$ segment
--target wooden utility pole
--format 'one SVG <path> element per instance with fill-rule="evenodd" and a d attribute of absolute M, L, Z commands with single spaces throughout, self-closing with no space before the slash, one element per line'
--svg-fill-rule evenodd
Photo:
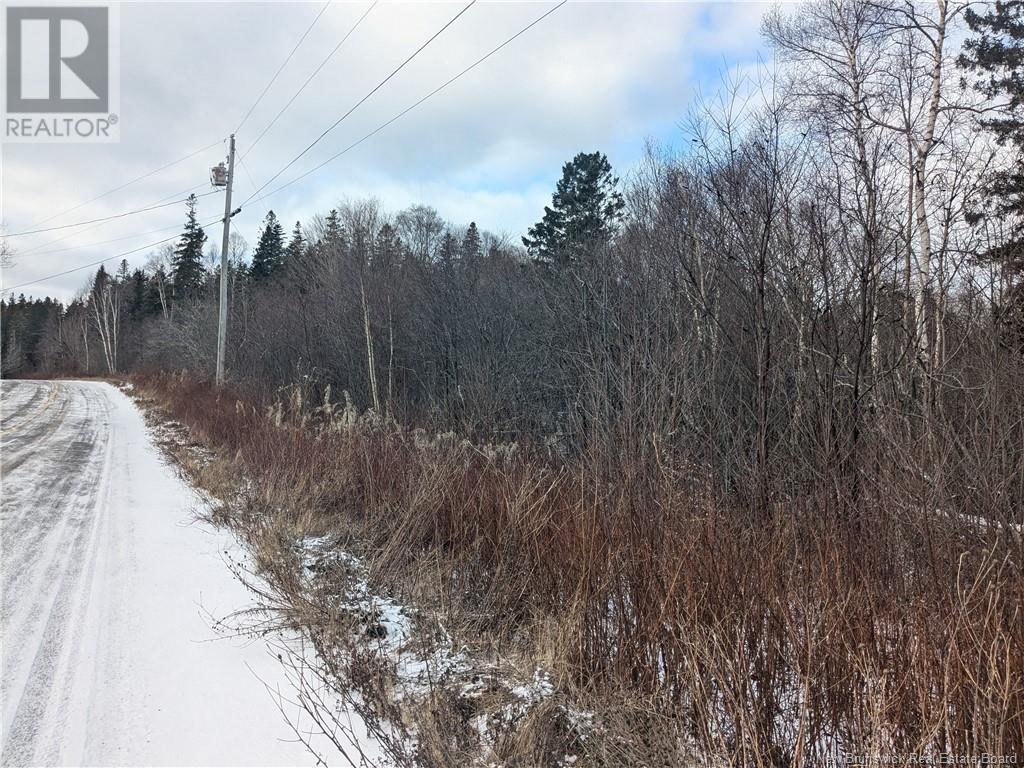
<path fill-rule="evenodd" d="M 224 383 L 228 296 L 228 257 L 230 222 L 233 214 L 231 206 L 231 201 L 235 152 L 235 137 L 233 133 L 230 137 L 229 154 L 227 173 L 221 257 L 218 335 L 217 344 L 216 381 L 219 385 Z"/>

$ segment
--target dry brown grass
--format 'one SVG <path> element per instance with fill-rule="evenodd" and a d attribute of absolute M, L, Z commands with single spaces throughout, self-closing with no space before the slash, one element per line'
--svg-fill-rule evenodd
<path fill-rule="evenodd" d="M 257 557 L 265 569 L 281 568 L 279 552 L 299 535 L 330 532 L 364 556 L 373 580 L 430 607 L 453 635 L 524 666 L 539 661 L 554 674 L 559 695 L 595 713 L 591 738 L 572 744 L 574 730 L 540 707 L 495 745 L 495 757 L 510 765 L 547 765 L 571 748 L 589 765 L 680 765 L 699 756 L 734 765 L 821 765 L 838 749 L 860 755 L 1024 753 L 1024 544 L 1019 528 L 978 524 L 924 507 L 905 478 L 889 483 L 883 471 L 853 504 L 837 505 L 830 489 L 811 490 L 757 518 L 679 458 L 644 467 L 595 461 L 554 462 L 536 452 L 481 448 L 448 436 L 430 437 L 329 405 L 311 404 L 299 392 L 270 408 L 242 402 L 237 395 L 179 375 L 136 377 L 136 384 L 255 482 L 254 497 L 263 503 L 248 522 L 267 551 Z M 430 745 L 419 758 L 437 766 L 465 761 L 465 740 L 457 732 L 472 715 L 439 694 L 433 725 L 419 724 Z M 329 626 L 323 639 L 345 634 Z"/>

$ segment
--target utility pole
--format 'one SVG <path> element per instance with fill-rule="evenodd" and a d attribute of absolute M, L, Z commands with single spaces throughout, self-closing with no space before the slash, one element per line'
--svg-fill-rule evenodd
<path fill-rule="evenodd" d="M 230 140 L 223 227 L 222 245 L 220 263 L 221 267 L 220 278 L 219 314 L 217 348 L 216 373 L 216 384 L 224 384 L 228 297 L 228 257 L 230 222 L 233 214 L 231 206 L 231 201 L 235 152 L 235 137 L 232 133 Z"/>

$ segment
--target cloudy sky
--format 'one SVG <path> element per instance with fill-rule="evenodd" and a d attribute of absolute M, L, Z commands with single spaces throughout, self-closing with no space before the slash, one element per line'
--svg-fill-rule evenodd
<path fill-rule="evenodd" d="M 353 150 L 275 195 L 246 203 L 233 225 L 252 244 L 269 207 L 289 228 L 345 199 L 375 197 L 393 212 L 414 203 L 430 204 L 456 226 L 475 221 L 483 228 L 516 237 L 541 216 L 564 162 L 580 151 L 604 150 L 618 173 L 625 177 L 643 154 L 645 139 L 680 145 L 680 123 L 699 93 L 714 93 L 725 69 L 748 67 L 765 53 L 758 30 L 766 4 L 718 2 L 570 2 L 458 81 Z M 227 153 L 223 142 L 167 169 L 41 225 L 41 221 L 230 135 L 323 6 L 322 2 L 124 3 L 120 6 L 120 142 L 113 144 L 5 144 L 2 167 L 2 220 L 6 233 L 95 219 L 173 199 L 173 194 L 208 182 L 208 169 Z M 441 2 L 379 2 L 260 142 L 250 148 L 264 128 L 372 4 L 336 2 L 327 8 L 272 87 L 237 133 L 238 151 L 245 156 L 236 176 L 236 202 L 245 200 L 356 103 L 465 5 Z M 478 2 L 407 66 L 267 188 L 268 192 L 331 157 L 437 87 L 549 9 L 554 2 Z M 113 270 L 121 253 L 173 235 L 183 220 L 183 205 L 174 205 L 108 222 L 10 239 L 16 262 L 3 272 L 4 287 L 39 281 L 16 292 L 71 298 L 95 268 L 52 278 L 46 276 L 105 258 Z M 220 217 L 224 200 L 219 192 L 200 199 L 201 221 Z M 126 257 L 133 266 L 146 262 L 145 250 Z M 210 242 L 220 241 L 219 224 L 209 229 Z"/>

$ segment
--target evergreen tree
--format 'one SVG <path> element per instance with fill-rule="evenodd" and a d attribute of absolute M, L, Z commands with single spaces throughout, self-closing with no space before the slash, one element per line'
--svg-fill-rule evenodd
<path fill-rule="evenodd" d="M 443 272 L 453 274 L 459 254 L 458 242 L 453 236 L 450 231 L 446 231 L 442 239 L 438 252 L 438 260 Z"/>
<path fill-rule="evenodd" d="M 149 315 L 155 315 L 163 312 L 163 303 L 161 300 L 161 293 L 165 290 L 168 283 L 168 277 L 163 267 L 158 265 L 153 274 L 147 278 L 145 294 L 145 313 Z"/>
<path fill-rule="evenodd" d="M 43 340 L 48 330 L 54 326 L 63 311 L 61 303 L 46 297 L 42 299 L 26 299 L 22 293 L 17 302 L 0 303 L 0 372 L 9 373 L 25 370 L 43 370 L 43 366 L 51 362 L 46 356 Z"/>
<path fill-rule="evenodd" d="M 265 281 L 278 272 L 284 261 L 285 248 L 284 243 L 284 231 L 273 211 L 269 211 L 266 218 L 257 246 L 253 254 L 250 272 L 251 279 L 257 283 Z"/>
<path fill-rule="evenodd" d="M 343 239 L 343 230 L 337 209 L 331 209 L 326 218 L 326 227 L 325 240 L 339 242 Z"/>
<path fill-rule="evenodd" d="M 1000 144 L 1013 146 L 1016 150 L 1016 161 L 1013 166 L 993 176 L 988 190 L 1000 213 L 1011 212 L 1024 215 L 1024 2 L 1006 0 L 998 0 L 987 7 L 987 13 L 982 14 L 972 8 L 966 9 L 965 17 L 970 28 L 977 36 L 966 41 L 960 60 L 961 65 L 978 76 L 975 86 L 990 99 L 997 100 L 1006 106 L 995 117 L 983 119 L 981 124 L 992 131 Z"/>
<path fill-rule="evenodd" d="M 588 248 L 607 244 L 617 231 L 625 204 L 622 195 L 617 189 L 618 182 L 605 155 L 599 152 L 577 154 L 573 160 L 563 166 L 562 177 L 557 184 L 551 206 L 546 207 L 543 219 L 531 228 L 522 241 L 532 256 L 540 262 L 564 267 L 579 261 Z"/>
<path fill-rule="evenodd" d="M 986 6 L 983 14 L 969 7 L 965 14 L 968 25 L 976 36 L 966 41 L 959 63 L 977 76 L 975 85 L 981 93 L 1004 106 L 995 116 L 982 119 L 981 124 L 993 132 L 999 144 L 1012 147 L 1013 151 L 1010 165 L 991 174 L 985 189 L 987 199 L 995 216 L 1024 217 L 1024 4 L 1018 0 L 998 0 Z M 1008 339 L 1012 346 L 1024 351 L 1024 224 L 1018 219 L 1008 242 L 999 243 L 984 254 L 984 258 L 1004 265 L 1011 286 L 1004 303 L 997 311 L 1008 332 Z"/>
<path fill-rule="evenodd" d="M 147 299 L 147 291 L 148 287 L 146 273 L 141 269 L 137 269 L 132 272 L 128 283 L 129 285 L 129 314 L 133 321 L 137 321 L 143 318 L 148 314 Z"/>
<path fill-rule="evenodd" d="M 384 270 L 386 274 L 396 265 L 401 249 L 401 241 L 394 227 L 389 223 L 384 223 L 378 232 L 374 244 L 374 260 L 379 267 Z"/>
<path fill-rule="evenodd" d="M 480 234 L 475 222 L 471 222 L 464 236 L 461 247 L 461 255 L 463 260 L 468 264 L 472 264 L 479 260 L 482 254 L 482 246 Z"/>
<path fill-rule="evenodd" d="M 203 263 L 203 249 L 206 239 L 206 235 L 196 218 L 196 197 L 193 193 L 187 200 L 187 217 L 184 231 L 172 259 L 172 282 L 176 298 L 188 298 L 197 296 L 202 286 L 205 274 Z"/>
<path fill-rule="evenodd" d="M 325 218 L 325 225 L 323 237 L 316 245 L 318 263 L 325 264 L 331 258 L 338 258 L 345 246 L 345 235 L 338 211 L 333 208 Z"/>
<path fill-rule="evenodd" d="M 93 281 L 92 294 L 95 296 L 99 295 L 110 280 L 110 276 L 105 269 L 105 265 L 101 264 L 96 273 Z"/>
<path fill-rule="evenodd" d="M 300 221 L 296 221 L 295 226 L 293 230 L 291 239 L 288 244 L 286 251 L 285 259 L 287 263 L 298 263 L 303 257 L 305 250 L 305 240 L 302 233 Z"/>

